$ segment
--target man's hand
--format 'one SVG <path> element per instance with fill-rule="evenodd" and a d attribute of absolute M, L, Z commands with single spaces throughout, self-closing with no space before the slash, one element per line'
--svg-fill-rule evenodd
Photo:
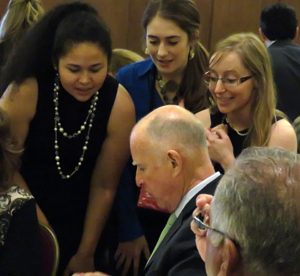
<path fill-rule="evenodd" d="M 213 196 L 208 194 L 201 194 L 197 196 L 196 202 L 196 206 L 198 207 L 195 211 L 195 213 L 197 209 L 197 213 L 198 212 L 202 210 L 205 210 L 210 209 L 212 200 L 213 200 Z"/>
<path fill-rule="evenodd" d="M 207 230 L 200 230 L 194 221 L 192 219 L 191 224 L 191 229 L 194 233 L 195 235 L 196 245 L 199 253 L 204 262 L 205 261 L 206 249 L 206 234 Z M 206 194 L 201 194 L 197 197 L 196 202 L 196 204 L 197 208 L 193 211 L 193 216 L 195 216 L 201 211 L 210 209 L 213 196 Z"/>
<path fill-rule="evenodd" d="M 63 276 L 68 276 L 72 273 L 77 272 L 84 272 L 95 271 L 94 262 L 94 258 L 93 256 L 89 256 L 83 255 L 79 253 L 76 253 L 71 259 L 67 267 L 64 272 Z"/>
<path fill-rule="evenodd" d="M 145 236 L 143 236 L 131 241 L 123 242 L 119 244 L 118 248 L 115 254 L 115 260 L 117 261 L 117 265 L 116 268 L 119 269 L 125 261 L 124 267 L 122 272 L 122 276 L 126 276 L 127 273 L 133 261 L 133 275 L 136 276 L 138 275 L 140 259 L 140 256 L 143 251 L 144 254 L 146 259 L 148 260 L 150 256 L 150 252 L 148 246 Z"/>

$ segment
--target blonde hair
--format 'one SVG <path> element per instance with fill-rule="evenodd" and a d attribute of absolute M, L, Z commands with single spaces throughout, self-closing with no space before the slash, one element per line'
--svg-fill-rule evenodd
<path fill-rule="evenodd" d="M 44 13 L 44 10 L 41 4 L 41 0 L 10 0 L 8 5 L 6 14 L 2 18 L 0 26 L 0 40 L 1 42 L 9 40 L 13 43 L 16 43 L 26 30 L 29 28 L 41 18 Z"/>
<path fill-rule="evenodd" d="M 238 54 L 243 64 L 253 77 L 257 84 L 257 86 L 252 93 L 252 104 L 250 113 L 252 125 L 249 130 L 249 134 L 245 141 L 246 146 L 267 146 L 270 139 L 271 133 L 272 122 L 276 115 L 285 118 L 284 114 L 276 109 L 276 94 L 271 66 L 271 62 L 266 48 L 258 36 L 252 33 L 238 33 L 230 36 L 217 44 L 211 56 L 215 56 L 210 61 L 210 66 L 217 63 L 221 59 L 223 55 L 233 51 Z M 210 111 L 218 110 L 216 105 L 213 99 L 211 99 L 214 104 Z"/>
<path fill-rule="evenodd" d="M 120 69 L 132 63 L 144 60 L 144 58 L 140 55 L 130 50 L 118 48 L 117 49 L 113 49 L 112 54 L 110 65 L 108 71 L 113 75 L 115 76 Z"/>

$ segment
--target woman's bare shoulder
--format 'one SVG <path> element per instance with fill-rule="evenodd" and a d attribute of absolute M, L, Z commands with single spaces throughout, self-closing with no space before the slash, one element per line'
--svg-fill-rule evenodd
<path fill-rule="evenodd" d="M 204 127 L 205 128 L 209 128 L 211 126 L 210 111 L 209 109 L 204 109 L 206 110 L 203 110 L 195 114 L 195 115 L 202 123 Z"/>
<path fill-rule="evenodd" d="M 291 124 L 285 119 L 280 119 L 273 124 L 271 130 L 271 135 L 270 139 L 269 146 L 274 147 L 280 147 L 292 150 L 296 152 L 297 152 L 297 139 L 296 134 Z"/>

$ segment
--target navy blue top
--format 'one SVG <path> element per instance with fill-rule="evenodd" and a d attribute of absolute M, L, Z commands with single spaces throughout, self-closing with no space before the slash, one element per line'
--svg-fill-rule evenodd
<path fill-rule="evenodd" d="M 131 64 L 120 69 L 116 76 L 117 80 L 122 84 L 132 97 L 135 106 L 136 114 L 136 120 L 138 121 L 155 109 L 164 105 L 164 104 L 158 92 L 155 87 L 155 78 L 157 69 L 150 58 L 146 60 Z M 131 228 L 127 227 L 126 236 L 124 231 L 119 232 L 119 236 L 120 240 L 131 240 L 143 235 L 143 231 L 147 239 L 150 251 L 153 250 L 159 236 L 167 221 L 169 214 L 164 213 L 153 210 L 142 208 L 137 208 L 138 217 L 134 217 L 131 212 L 127 212 L 131 214 Z M 127 172 L 123 173 L 122 185 L 119 185 L 119 189 L 116 202 L 124 202 L 126 201 L 121 199 L 127 196 L 135 199 L 134 204 L 130 210 L 136 207 L 139 190 L 135 184 L 135 167 L 132 166 L 130 161 L 126 166 Z M 126 212 L 124 209 L 125 205 L 118 207 L 119 216 Z M 125 208 L 131 208 L 128 204 Z M 119 217 L 119 221 L 121 221 L 122 217 Z M 125 183 L 127 183 L 127 187 L 126 189 Z M 143 229 L 141 228 L 140 223 L 143 227 Z"/>
<path fill-rule="evenodd" d="M 131 64 L 119 70 L 116 77 L 119 82 L 124 86 L 131 96 L 133 100 L 135 106 L 136 112 L 136 117 L 137 121 L 149 113 L 154 109 L 163 106 L 164 104 L 158 92 L 155 87 L 155 82 L 156 68 L 151 59 L 146 60 Z"/>

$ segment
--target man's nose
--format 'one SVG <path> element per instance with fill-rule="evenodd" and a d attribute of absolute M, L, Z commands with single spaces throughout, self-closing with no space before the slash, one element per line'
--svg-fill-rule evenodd
<path fill-rule="evenodd" d="M 141 187 L 143 183 L 143 178 L 139 176 L 138 171 L 136 174 L 136 185 L 139 187 Z"/>

